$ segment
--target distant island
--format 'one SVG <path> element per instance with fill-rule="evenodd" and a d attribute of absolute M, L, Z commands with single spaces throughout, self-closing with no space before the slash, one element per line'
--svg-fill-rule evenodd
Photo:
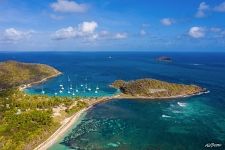
<path fill-rule="evenodd" d="M 194 95 L 205 91 L 205 89 L 195 85 L 189 85 L 170 83 L 152 79 L 143 79 L 132 81 L 117 80 L 110 85 L 113 87 L 119 89 L 123 93 L 110 97 L 91 98 L 71 97 L 50 96 L 44 95 L 30 95 L 24 92 L 23 89 L 38 83 L 43 82 L 50 78 L 55 77 L 61 74 L 61 72 L 50 66 L 42 64 L 24 63 L 13 61 L 0 62 L 0 149 L 7 150 L 15 149 L 22 150 L 24 149 L 29 150 L 33 149 L 37 150 L 41 150 L 49 148 L 53 144 L 74 124 L 82 113 L 96 104 L 109 100 L 119 98 L 145 98 L 149 99 L 166 98 L 176 98 Z"/>
<path fill-rule="evenodd" d="M 161 56 L 155 59 L 158 61 L 167 62 L 172 62 L 172 58 L 167 56 Z"/>
<path fill-rule="evenodd" d="M 121 80 L 117 80 L 111 84 L 111 87 L 113 87 L 120 90 L 121 91 L 123 95 L 119 96 L 121 97 L 132 98 L 144 98 L 149 99 L 168 98 L 173 98 L 184 97 L 194 95 L 201 93 L 205 91 L 205 89 L 195 85 L 188 85 L 172 83 L 167 82 L 153 79 L 138 79 L 140 80 L 128 81 L 128 82 Z"/>

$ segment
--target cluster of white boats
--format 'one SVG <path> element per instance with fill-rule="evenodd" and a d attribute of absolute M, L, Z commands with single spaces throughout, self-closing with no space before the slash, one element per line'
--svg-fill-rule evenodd
<path fill-rule="evenodd" d="M 78 87 L 77 84 L 75 90 L 72 85 L 69 76 L 68 78 L 68 82 L 70 85 L 67 90 L 65 88 L 63 84 L 60 84 L 59 87 L 59 91 L 55 92 L 54 94 L 55 96 L 60 94 L 64 94 L 66 93 L 70 95 L 70 93 L 73 97 L 74 95 L 75 97 L 76 93 L 83 92 L 83 93 L 88 92 L 92 92 L 92 91 L 96 94 L 97 94 L 100 88 L 99 89 L 98 84 L 95 89 L 91 89 L 90 85 L 89 87 L 87 83 L 85 84 L 80 84 Z M 42 89 L 41 93 L 44 94 L 45 94 L 45 92 L 43 88 Z"/>

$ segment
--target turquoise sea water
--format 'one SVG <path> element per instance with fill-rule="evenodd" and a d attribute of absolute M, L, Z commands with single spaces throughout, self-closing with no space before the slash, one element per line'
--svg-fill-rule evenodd
<path fill-rule="evenodd" d="M 63 84 L 65 90 L 59 95 L 69 96 L 73 96 L 67 92 L 72 84 L 73 89 L 72 93 L 77 87 L 78 91 L 74 94 L 81 96 L 103 96 L 115 94 L 117 91 L 108 87 L 110 83 L 117 79 L 131 80 L 145 77 L 179 83 L 196 84 L 208 89 L 210 93 L 192 97 L 180 99 L 162 100 L 149 101 L 145 100 L 113 100 L 102 104 L 98 104 L 89 110 L 80 118 L 80 122 L 76 124 L 66 133 L 64 137 L 51 147 L 50 150 L 65 149 L 108 149 L 155 150 L 187 150 L 211 149 L 204 146 L 208 143 L 222 144 L 222 146 L 214 148 L 213 149 L 224 149 L 225 141 L 225 53 L 177 53 L 123 52 L 118 53 L 114 52 L 102 53 L 76 53 L 66 52 L 60 53 L 46 52 L 44 53 L 0 53 L 0 60 L 5 60 L 12 59 L 27 62 L 35 62 L 48 64 L 55 67 L 64 73 L 63 75 L 50 80 L 44 84 L 35 86 L 26 91 L 30 93 L 41 93 L 42 89 L 49 95 L 59 94 L 60 84 Z M 153 59 L 163 55 L 169 56 L 173 58 L 173 63 L 159 63 Z M 100 89 L 95 93 L 97 85 Z M 87 88 L 83 87 L 87 84 Z M 87 90 L 91 87 L 91 91 Z"/>

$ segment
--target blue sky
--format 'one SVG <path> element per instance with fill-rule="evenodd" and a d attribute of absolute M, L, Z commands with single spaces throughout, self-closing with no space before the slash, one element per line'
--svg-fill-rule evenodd
<path fill-rule="evenodd" d="M 0 51 L 181 51 L 225 51 L 225 0 L 207 0 L 203 1 L 199 0 L 120 0 L 45 0 L 41 1 L 33 0 L 0 0 Z"/>

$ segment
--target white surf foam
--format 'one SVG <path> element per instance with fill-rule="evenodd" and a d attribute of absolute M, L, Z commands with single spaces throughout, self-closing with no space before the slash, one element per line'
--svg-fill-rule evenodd
<path fill-rule="evenodd" d="M 178 102 L 177 103 L 178 105 L 182 107 L 186 107 L 188 105 L 186 103 Z"/>
<path fill-rule="evenodd" d="M 115 143 L 109 143 L 106 145 L 113 147 L 118 147 L 119 145 Z"/>
<path fill-rule="evenodd" d="M 196 63 L 191 65 L 197 66 L 204 65 L 202 64 L 198 64 Z"/>
<path fill-rule="evenodd" d="M 163 113 L 162 117 L 165 118 L 170 118 L 172 117 L 168 115 L 164 115 Z"/>

